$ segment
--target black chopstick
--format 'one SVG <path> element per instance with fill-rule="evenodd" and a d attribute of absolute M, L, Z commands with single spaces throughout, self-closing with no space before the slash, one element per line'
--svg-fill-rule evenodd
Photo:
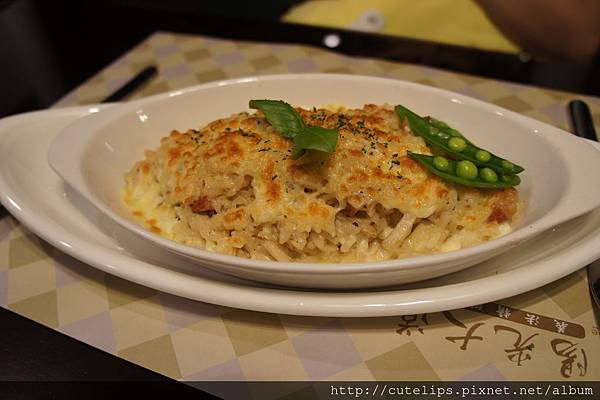
<path fill-rule="evenodd" d="M 137 89 L 143 84 L 157 74 L 157 67 L 152 65 L 147 67 L 140 72 L 134 77 L 110 95 L 100 102 L 102 103 L 115 102 L 120 100 L 124 98 L 133 92 Z"/>
<path fill-rule="evenodd" d="M 591 140 L 598 140 L 589 108 L 586 103 L 580 100 L 574 100 L 568 103 L 568 108 L 571 125 L 573 132 L 576 135 Z"/>

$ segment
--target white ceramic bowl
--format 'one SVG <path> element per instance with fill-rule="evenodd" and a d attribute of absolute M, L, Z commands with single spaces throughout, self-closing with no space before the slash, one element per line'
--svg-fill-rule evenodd
<path fill-rule="evenodd" d="M 383 286 L 428 279 L 463 269 L 501 253 L 560 223 L 576 217 L 600 206 L 600 152 L 588 143 L 551 126 L 483 102 L 454 93 L 408 82 L 373 77 L 327 74 L 304 74 L 255 77 L 210 83 L 110 107 L 76 122 L 66 128 L 51 145 L 48 155 L 50 165 L 68 183 L 99 209 L 123 227 L 169 250 L 195 260 L 204 266 L 247 279 L 291 286 L 346 289 Z M 444 120 L 461 131 L 478 144 L 523 166 L 522 183 L 518 188 L 526 208 L 519 224 L 512 233 L 481 245 L 447 253 L 370 263 L 326 264 L 257 261 L 200 250 L 171 241 L 142 228 L 129 218 L 121 200 L 124 177 L 135 161 L 143 159 L 144 150 L 158 147 L 160 139 L 173 129 L 184 130 L 248 109 L 248 101 L 255 98 L 282 99 L 292 104 L 308 107 L 332 104 L 360 107 L 367 103 L 382 104 L 402 104 L 423 115 L 431 115 Z"/>

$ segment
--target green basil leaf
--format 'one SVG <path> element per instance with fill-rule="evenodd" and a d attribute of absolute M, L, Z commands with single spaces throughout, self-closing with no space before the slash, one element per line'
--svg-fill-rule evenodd
<path fill-rule="evenodd" d="M 305 150 L 316 150 L 328 153 L 334 153 L 338 139 L 338 133 L 337 129 L 329 129 L 316 126 L 305 126 L 303 131 L 295 136 L 293 139 L 294 147 L 292 154 L 293 158 L 297 158 L 303 154 Z"/>
<path fill-rule="evenodd" d="M 329 153 L 334 152 L 337 144 L 338 136 L 338 130 L 324 128 L 317 126 L 309 126 L 305 125 L 299 113 L 286 102 L 279 100 L 268 100 L 251 100 L 249 104 L 251 108 L 258 109 L 264 113 L 267 120 L 278 133 L 283 137 L 293 139 L 294 145 L 292 152 L 292 157 L 297 158 L 304 154 L 305 150 L 316 150 Z"/>
<path fill-rule="evenodd" d="M 267 120 L 280 135 L 286 138 L 293 138 L 304 130 L 305 126 L 301 117 L 295 109 L 285 102 L 280 100 L 251 100 L 249 104 L 250 108 L 261 110 L 264 113 Z"/>

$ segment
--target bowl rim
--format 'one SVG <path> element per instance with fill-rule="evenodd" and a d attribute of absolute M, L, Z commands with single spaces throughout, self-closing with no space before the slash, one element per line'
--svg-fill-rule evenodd
<path fill-rule="evenodd" d="M 57 152 L 60 148 L 60 144 L 77 137 L 80 142 L 85 136 L 89 142 L 94 137 L 93 132 L 110 121 L 115 121 L 128 114 L 142 111 L 143 107 L 183 95 L 212 88 L 265 81 L 321 79 L 348 81 L 358 81 L 371 80 L 425 91 L 435 95 L 454 99 L 458 102 L 492 112 L 501 112 L 503 116 L 519 123 L 531 133 L 537 127 L 549 132 L 550 136 L 562 136 L 571 140 L 571 135 L 553 126 L 492 104 L 455 92 L 407 81 L 377 76 L 325 73 L 312 73 L 308 74 L 280 74 L 242 77 L 200 84 L 106 107 L 81 119 L 77 120 L 60 133 L 50 146 L 48 153 L 48 160 L 53 170 L 100 210 L 123 227 L 162 247 L 195 260 L 209 262 L 213 265 L 220 264 L 263 272 L 281 272 L 313 275 L 337 273 L 342 274 L 355 274 L 376 273 L 403 270 L 407 271 L 438 263 L 456 262 L 496 250 L 507 249 L 524 241 L 532 236 L 531 230 L 535 228 L 539 233 L 560 223 L 578 216 L 589 210 L 562 219 L 554 212 L 561 202 L 565 202 L 565 195 L 561 194 L 551 211 L 530 224 L 524 225 L 503 236 L 478 245 L 448 252 L 414 256 L 404 258 L 379 261 L 334 263 L 264 261 L 223 254 L 182 244 L 153 233 L 120 215 L 104 202 L 99 199 L 89 190 L 85 178 L 83 188 L 67 177 L 63 170 L 64 164 L 60 162 Z M 87 133 L 79 131 L 85 125 Z M 335 272 L 330 267 L 335 265 Z"/>

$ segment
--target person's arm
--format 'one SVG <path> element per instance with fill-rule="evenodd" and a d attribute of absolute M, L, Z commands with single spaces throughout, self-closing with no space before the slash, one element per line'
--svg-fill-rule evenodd
<path fill-rule="evenodd" d="M 502 31 L 517 44 L 533 55 L 545 56 L 580 62 L 589 62 L 595 57 L 600 47 L 600 0 L 475 0 L 497 26 Z"/>

